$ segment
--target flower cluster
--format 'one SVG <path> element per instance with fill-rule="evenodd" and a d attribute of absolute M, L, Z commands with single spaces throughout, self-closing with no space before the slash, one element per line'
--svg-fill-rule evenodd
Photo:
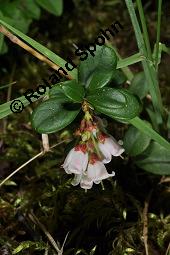
<path fill-rule="evenodd" d="M 114 138 L 106 134 L 103 123 L 101 119 L 91 115 L 87 104 L 85 104 L 83 108 L 85 115 L 81 123 L 80 128 L 76 130 L 75 135 L 79 137 L 79 143 L 73 148 L 71 150 L 68 154 L 64 162 L 63 167 L 67 174 L 76 174 L 72 182 L 73 185 L 77 185 L 80 184 L 81 188 L 88 189 L 92 187 L 93 183 L 98 184 L 104 179 L 114 176 L 115 174 L 113 171 L 110 175 L 107 171 L 105 165 L 110 162 L 113 156 L 119 156 L 125 151 Z"/>

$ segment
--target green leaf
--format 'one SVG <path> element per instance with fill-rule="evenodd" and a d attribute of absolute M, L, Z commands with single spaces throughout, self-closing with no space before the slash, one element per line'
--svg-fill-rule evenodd
<path fill-rule="evenodd" d="M 22 15 L 24 14 L 17 14 L 16 18 L 14 19 L 10 17 L 4 17 L 3 20 L 12 26 L 16 27 L 18 29 L 24 33 L 27 33 L 29 29 L 29 27 L 32 21 L 29 17 L 29 19 L 27 19 Z"/>
<path fill-rule="evenodd" d="M 149 172 L 160 175 L 170 175 L 170 150 L 165 149 L 164 147 L 153 141 L 145 151 L 136 159 L 135 163 L 141 168 Z"/>
<path fill-rule="evenodd" d="M 32 39 L 26 35 L 8 24 L 2 20 L 0 20 L 0 24 L 3 25 L 19 37 L 34 48 L 42 54 L 48 58 L 56 64 L 64 68 L 65 68 L 65 65 L 67 62 L 47 48 L 42 45 L 36 41 Z M 77 70 L 75 69 L 69 72 L 72 77 L 76 79 L 77 77 Z"/>
<path fill-rule="evenodd" d="M 152 105 L 149 105 L 145 107 L 145 110 L 148 114 L 152 124 L 152 126 L 158 133 L 159 131 L 159 125 L 157 123 L 157 117 L 155 113 Z"/>
<path fill-rule="evenodd" d="M 120 85 L 124 83 L 127 79 L 123 72 L 120 70 L 116 70 L 116 73 L 115 71 L 112 81 L 113 79 L 113 81 L 116 85 Z"/>
<path fill-rule="evenodd" d="M 65 100 L 67 98 L 65 94 L 64 93 L 63 89 L 59 86 L 58 86 L 60 83 L 57 84 L 52 86 L 52 87 L 49 91 L 49 96 L 50 98 L 54 98 L 54 97 L 63 100 L 61 99 Z"/>
<path fill-rule="evenodd" d="M 23 0 L 17 0 L 18 5 L 19 5 L 18 7 L 27 19 L 28 18 L 35 19 L 39 19 L 40 17 L 40 12 L 41 14 L 39 6 L 36 4 L 35 0 L 27 0 L 21 1 Z"/>
<path fill-rule="evenodd" d="M 70 99 L 70 102 L 74 102 L 81 103 L 83 100 L 85 94 L 84 87 L 80 84 L 78 84 L 76 80 L 71 80 L 67 81 L 61 82 L 55 85 L 50 89 L 49 94 L 50 98 L 55 98 L 53 97 L 60 99 L 66 99 L 67 97 L 67 100 Z"/>
<path fill-rule="evenodd" d="M 151 138 L 165 148 L 170 151 L 170 143 L 167 141 L 155 131 L 146 124 L 145 121 L 144 121 L 138 117 L 134 117 L 136 118 L 129 120 L 129 124 L 130 123 L 142 132 L 149 136 Z"/>
<path fill-rule="evenodd" d="M 57 16 L 60 16 L 62 14 L 63 8 L 63 0 L 56 0 L 58 1 L 54 0 L 36 0 L 37 3 L 44 9 L 53 14 Z"/>
<path fill-rule="evenodd" d="M 126 131 L 123 142 L 123 146 L 125 149 L 126 153 L 127 153 L 132 156 L 135 156 L 141 154 L 149 145 L 151 138 L 145 134 L 140 131 L 136 128 L 132 126 Z M 150 123 L 146 123 L 150 126 L 152 126 L 148 124 Z"/>
<path fill-rule="evenodd" d="M 65 95 L 73 101 L 76 102 L 81 103 L 83 100 L 85 93 L 83 86 L 80 84 L 78 84 L 76 80 L 70 80 L 59 84 L 58 85 L 62 87 L 62 91 L 63 90 Z"/>
<path fill-rule="evenodd" d="M 107 87 L 94 92 L 87 96 L 87 100 L 97 111 L 102 113 L 112 118 L 116 119 L 120 121 L 127 121 L 133 118 L 138 115 L 141 109 L 141 106 L 137 98 L 128 91 L 124 89 L 119 89 L 109 88 Z"/>
<path fill-rule="evenodd" d="M 29 32 L 28 31 L 28 28 L 32 20 L 31 19 L 31 18 L 25 15 L 22 10 L 22 5 L 23 5 L 19 0 L 15 0 L 15 1 L 7 3 L 3 2 L 4 3 L 0 3 L 0 8 L 3 13 L 3 20 L 9 24 L 16 27 L 18 29 L 25 33 Z"/>
<path fill-rule="evenodd" d="M 55 98 L 55 97 L 41 103 L 34 111 L 31 117 L 32 125 L 37 132 L 42 133 L 52 133 L 60 130 L 64 128 L 72 122 L 75 118 L 79 112 L 80 108 L 78 109 L 71 110 L 71 105 L 67 105 L 67 109 L 66 106 L 70 100 L 66 98 L 67 99 L 63 99 Z"/>
<path fill-rule="evenodd" d="M 148 86 L 145 76 L 144 72 L 139 72 L 141 73 L 136 74 L 133 79 L 129 87 L 129 89 L 132 93 L 136 95 L 141 99 L 142 99 L 147 95 L 148 91 Z"/>
<path fill-rule="evenodd" d="M 90 90 L 93 90 L 101 88 L 107 85 L 111 80 L 116 70 L 117 61 L 117 57 L 113 49 L 110 48 L 105 46 L 96 46 L 96 51 L 94 52 L 95 56 L 90 55 L 89 54 L 87 59 L 80 63 L 78 70 L 79 82 L 83 84 L 84 86 Z"/>
<path fill-rule="evenodd" d="M 43 250 L 47 247 L 46 246 L 43 242 L 36 242 L 28 241 L 24 241 L 20 243 L 20 245 L 13 250 L 12 254 L 16 254 L 22 251 L 23 250 L 27 249 L 34 246 L 35 248 L 35 250 Z"/>

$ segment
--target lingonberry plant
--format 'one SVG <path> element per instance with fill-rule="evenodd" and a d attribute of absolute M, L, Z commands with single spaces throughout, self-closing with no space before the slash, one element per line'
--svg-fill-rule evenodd
<path fill-rule="evenodd" d="M 159 4 L 158 19 L 158 29 L 155 47 L 152 54 L 141 1 L 137 0 L 137 3 L 141 21 L 141 29 L 139 25 L 132 0 L 125 0 L 131 19 L 135 33 L 139 50 L 138 53 L 125 59 L 121 59 L 116 49 L 110 45 L 104 46 L 97 46 L 95 56 L 89 55 L 87 59 L 79 64 L 78 69 L 69 72 L 70 81 L 64 81 L 53 85 L 51 89 L 46 92 L 46 100 L 40 103 L 34 110 L 31 117 L 32 125 L 37 132 L 44 134 L 48 134 L 62 130 L 74 121 L 77 116 L 83 116 L 79 127 L 75 132 L 77 142 L 67 156 L 63 165 L 64 170 L 69 174 L 76 174 L 71 184 L 76 185 L 80 183 L 80 186 L 85 189 L 91 188 L 94 183 L 98 184 L 104 179 L 115 175 L 113 171 L 110 175 L 104 166 L 110 161 L 112 156 L 120 156 L 124 152 L 130 156 L 134 157 L 134 161 L 139 167 L 156 174 L 166 175 L 170 173 L 169 163 L 170 153 L 170 145 L 166 138 L 160 135 L 162 130 L 164 135 L 167 134 L 167 111 L 163 106 L 158 83 L 158 65 L 161 59 L 161 51 L 169 52 L 166 46 L 160 43 L 160 23 L 161 7 Z M 0 31 L 16 43 L 30 52 L 38 58 L 43 60 L 53 68 L 58 70 L 59 66 L 64 68 L 66 62 L 48 49 L 0 19 Z M 124 124 L 130 126 L 124 137 L 123 147 L 108 133 L 102 122 L 101 116 L 106 116 Z M 127 66 L 142 61 L 143 72 L 134 75 Z M 9 102 L 0 106 L 0 113 L 1 119 L 11 113 L 9 106 L 11 102 Z M 147 121 L 140 118 L 140 113 L 147 113 Z M 23 97 L 19 97 L 25 107 L 29 102 Z M 149 96 L 150 100 L 146 105 L 144 99 Z M 123 85 L 127 80 L 128 88 Z M 11 35 L 12 32 L 19 37 Z"/>
<path fill-rule="evenodd" d="M 75 174 L 75 178 L 72 182 L 73 185 L 76 185 L 80 183 L 80 186 L 85 189 L 90 189 L 94 183 L 99 184 L 102 180 L 115 175 L 116 173 L 108 174 L 106 169 L 104 165 L 111 161 L 112 156 L 120 156 L 125 150 L 117 143 L 115 139 L 105 133 L 104 126 L 102 120 L 98 117 L 93 114 L 87 102 L 84 102 L 82 108 L 85 114 L 79 128 L 76 130 L 75 135 L 79 138 L 79 142 L 69 153 L 64 162 L 63 167 L 67 174 Z"/>

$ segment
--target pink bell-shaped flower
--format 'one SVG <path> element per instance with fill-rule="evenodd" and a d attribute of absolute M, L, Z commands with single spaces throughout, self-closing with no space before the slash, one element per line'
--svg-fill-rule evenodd
<path fill-rule="evenodd" d="M 111 136 L 107 136 L 103 135 L 105 136 L 99 137 L 99 139 L 98 146 L 100 151 L 101 151 L 104 157 L 105 158 L 101 161 L 105 164 L 110 162 L 113 155 L 114 156 L 119 156 L 124 152 L 124 148 L 122 148 L 120 144 L 112 137 Z"/>
<path fill-rule="evenodd" d="M 110 174 L 108 173 L 105 166 L 104 165 L 101 161 L 97 161 L 96 163 L 92 164 L 89 163 L 88 165 L 87 172 L 85 172 L 82 174 L 75 174 L 75 176 L 71 183 L 74 187 L 75 186 L 79 184 L 80 184 L 80 187 L 84 189 L 91 189 L 93 185 L 93 183 L 98 184 L 103 180 L 113 176 L 116 174 L 113 171 L 112 174 Z"/>
<path fill-rule="evenodd" d="M 71 183 L 73 186 L 78 186 L 76 185 L 80 184 L 80 187 L 84 189 L 91 189 L 93 185 L 93 181 L 89 178 L 88 179 L 87 173 L 82 173 L 84 174 L 75 174 L 74 178 Z"/>
<path fill-rule="evenodd" d="M 79 145 L 71 149 L 71 150 L 68 154 L 65 160 L 63 165 L 62 166 L 67 174 L 73 174 L 71 173 L 77 174 L 81 174 L 87 169 L 88 159 L 88 153 L 86 151 L 85 145 L 83 148 L 83 145 Z"/>
<path fill-rule="evenodd" d="M 107 171 L 105 166 L 103 162 L 99 161 L 94 162 L 96 163 L 90 163 L 88 164 L 87 173 L 88 178 L 94 182 L 95 184 L 99 184 L 102 180 L 106 179 L 115 175 L 115 174 L 113 171 L 112 174 L 109 174 Z"/>

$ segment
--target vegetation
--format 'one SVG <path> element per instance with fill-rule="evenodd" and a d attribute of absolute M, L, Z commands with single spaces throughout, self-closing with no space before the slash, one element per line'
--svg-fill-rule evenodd
<path fill-rule="evenodd" d="M 131 0 L 119 1 L 114 0 L 106 1 L 65 1 L 63 10 L 62 1 L 15 1 L 0 1 L 0 49 L 1 57 L 0 70 L 1 74 L 0 97 L 1 101 L 0 110 L 0 163 L 0 254 L 76 254 L 153 255 L 170 255 L 170 201 L 169 197 L 170 153 L 169 133 L 170 129 L 169 81 L 168 60 L 169 48 L 165 45 L 168 39 L 167 29 L 169 17 L 166 12 L 169 3 L 165 1 L 165 5 L 159 0 L 156 7 L 151 1 L 147 3 L 137 0 L 135 4 Z M 105 139 L 114 136 L 119 142 L 114 141 L 116 147 L 126 149 L 121 157 L 123 150 L 118 153 L 111 151 L 114 156 L 107 166 L 108 175 L 115 177 L 97 179 L 98 175 L 89 174 L 89 166 L 99 161 L 103 168 L 106 162 L 105 155 L 100 149 L 101 134 L 105 146 Z M 88 152 L 88 168 L 80 173 L 80 167 L 67 170 L 65 158 L 72 148 L 81 151 L 83 145 L 83 154 Z M 105 29 L 118 20 L 125 28 L 103 45 L 92 44 L 93 52 L 88 45 L 95 42 L 101 28 Z M 82 60 L 73 53 L 78 47 L 86 53 L 87 58 Z M 67 55 L 75 62 L 76 67 L 67 68 Z M 23 95 L 34 92 L 33 103 Z M 84 189 L 85 176 L 92 185 Z M 80 185 L 74 186 L 78 177 Z M 74 182 L 70 172 L 75 174 Z M 11 104 L 17 112 L 12 111 Z M 11 40 L 4 40 L 5 36 Z"/>

